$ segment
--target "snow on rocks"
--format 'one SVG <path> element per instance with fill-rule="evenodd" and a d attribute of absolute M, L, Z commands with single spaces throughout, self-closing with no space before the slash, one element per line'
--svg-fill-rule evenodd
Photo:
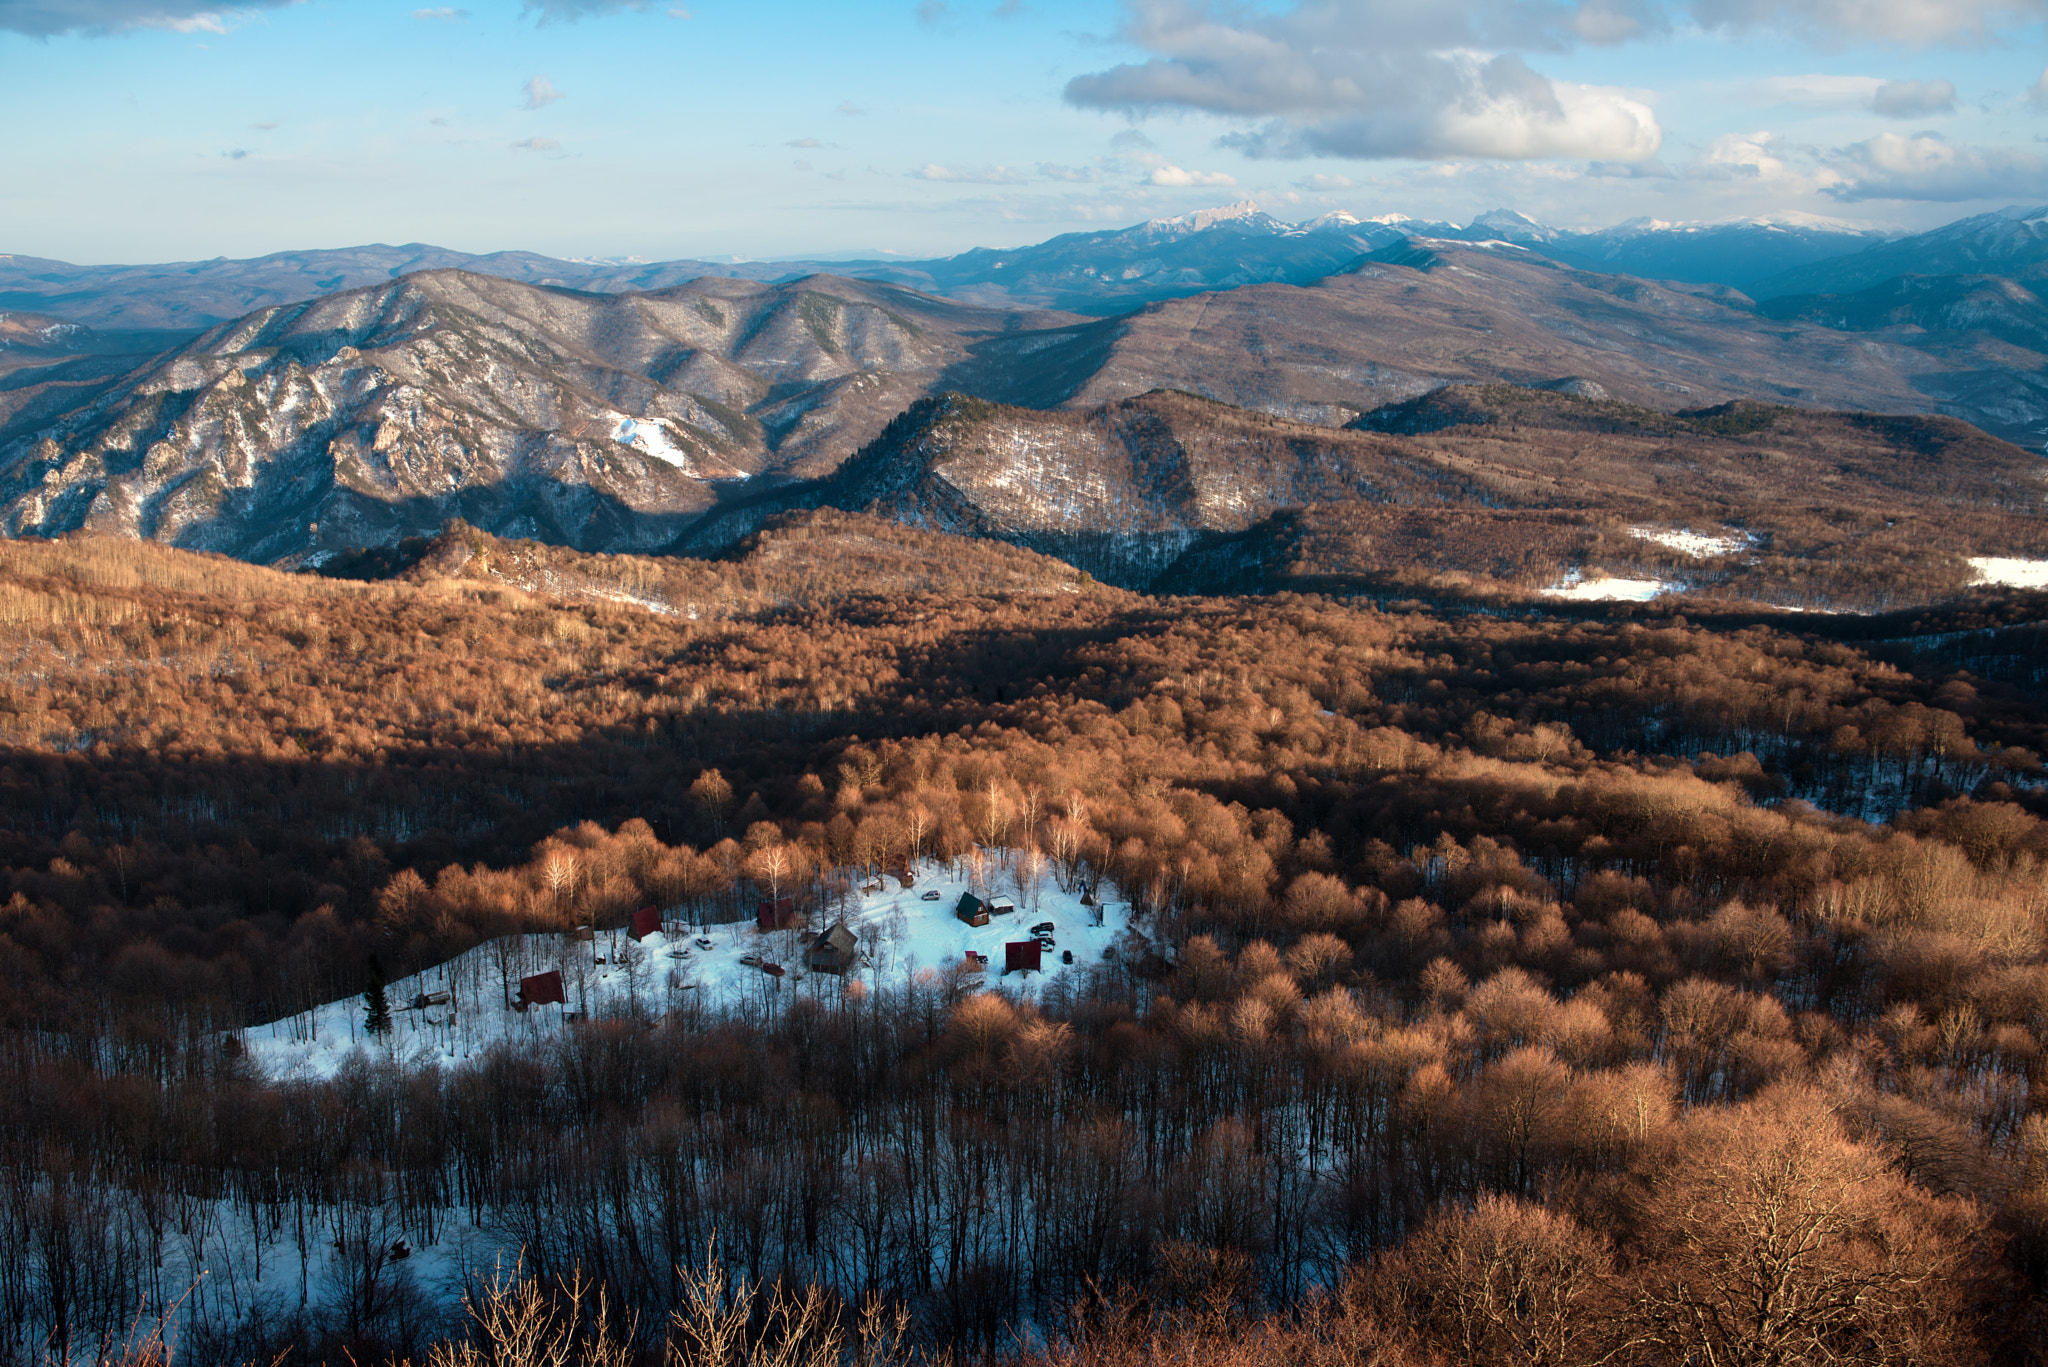
<path fill-rule="evenodd" d="M 2048 560 L 2004 557 L 1970 557 L 1968 562 L 1973 571 L 1972 584 L 2018 588 L 2048 588 Z"/>
<path fill-rule="evenodd" d="M 893 875 L 870 880 L 842 914 L 860 949 L 860 965 L 842 977 L 806 970 L 807 943 L 800 928 L 760 932 L 751 920 L 700 926 L 663 917 L 663 929 L 634 942 L 624 929 L 593 932 L 590 938 L 541 933 L 506 936 L 386 987 L 393 1028 L 380 1040 L 367 1035 L 360 994 L 238 1033 L 251 1061 L 273 1080 L 330 1077 L 360 1050 L 383 1051 L 408 1064 L 453 1067 L 501 1043 L 538 1049 L 581 1020 L 652 1020 L 673 1011 L 747 1011 L 803 995 L 834 996 L 857 983 L 868 990 L 905 983 L 921 973 L 963 972 L 967 982 L 1032 996 L 1050 983 L 1119 955 L 1131 921 L 1128 903 L 1088 906 L 1047 878 L 1032 879 L 987 866 L 979 879 L 968 869 L 933 863 L 920 866 L 907 889 Z M 1041 951 L 1042 971 L 1004 975 L 1005 944 L 1033 940 L 1032 927 L 1050 922 L 1053 947 Z M 560 971 L 567 1002 L 513 1009 L 523 976 Z M 1009 895 L 1016 909 L 975 928 L 955 918 L 961 895 L 970 892 L 985 899 Z M 838 917 L 823 914 L 810 928 L 823 933 Z M 969 950 L 987 957 L 985 969 L 966 963 Z M 773 977 L 762 965 L 784 970 Z"/>

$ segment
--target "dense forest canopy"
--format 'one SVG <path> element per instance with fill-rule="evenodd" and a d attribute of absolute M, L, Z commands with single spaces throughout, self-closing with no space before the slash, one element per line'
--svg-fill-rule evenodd
<path fill-rule="evenodd" d="M 585 557 L 455 529 L 376 582 L 306 578 L 137 543 L 85 539 L 0 545 L 0 1177 L 0 1325 L 6 1361 L 103 1351 L 163 1307 L 199 1360 L 414 1356 L 471 1328 L 392 1248 L 516 1249 L 534 1289 L 589 1278 L 634 1327 L 574 1330 L 656 1346 L 712 1241 L 732 1276 L 820 1288 L 810 1334 L 870 1296 L 907 1314 L 906 1345 L 1110 1363 L 1150 1340 L 1188 1361 L 1920 1363 L 2033 1360 L 2048 1262 L 2048 1130 L 2031 1089 L 2048 1060 L 2048 867 L 2039 599 L 1986 598 L 1903 618 L 1683 615 L 1644 606 L 1537 615 L 1379 607 L 1331 597 L 1147 598 L 1102 586 L 1045 557 L 828 512 L 780 520 L 725 562 Z M 770 881 L 815 922 L 873 871 L 921 860 L 1114 891 L 1138 910 L 1146 943 L 1035 997 L 946 973 L 775 994 L 744 1010 L 604 1020 L 449 1071 L 410 1068 L 373 1049 L 332 1079 L 266 1079 L 237 1047 L 237 1031 L 503 938 L 618 924 L 650 902 L 707 923 L 737 919 Z"/>

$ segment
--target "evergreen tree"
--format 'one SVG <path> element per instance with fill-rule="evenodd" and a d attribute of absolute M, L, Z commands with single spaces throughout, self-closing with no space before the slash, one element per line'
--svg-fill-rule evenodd
<path fill-rule="evenodd" d="M 387 979 L 379 958 L 374 954 L 369 957 L 368 968 L 369 984 L 363 996 L 365 1012 L 365 1029 L 372 1037 L 380 1037 L 389 1033 L 392 1025 L 391 1013 L 386 994 Z"/>

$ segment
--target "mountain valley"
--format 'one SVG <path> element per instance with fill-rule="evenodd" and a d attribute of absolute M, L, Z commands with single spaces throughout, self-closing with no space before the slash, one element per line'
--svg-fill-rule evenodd
<path fill-rule="evenodd" d="M 2026 262 L 2041 215 L 1990 215 L 1878 247 L 1833 231 L 1738 223 L 1710 232 L 1647 224 L 1572 235 L 1500 210 L 1462 226 L 1338 215 L 1290 226 L 1245 205 L 930 263 L 847 263 L 890 279 L 811 274 L 777 283 L 631 263 L 585 263 L 559 277 L 546 257 L 465 258 L 416 247 L 278 257 L 244 280 L 223 262 L 190 273 L 213 302 L 338 286 L 189 333 L 94 327 L 46 313 L 0 315 L 0 523 L 9 535 L 126 534 L 281 564 L 366 563 L 455 519 L 492 535 L 600 552 L 724 554 L 785 510 L 830 507 L 1017 543 L 1125 588 L 1347 586 L 1347 591 L 1527 595 L 1588 572 L 1795 607 L 1916 602 L 1967 588 L 1969 557 L 2031 555 L 2040 494 L 2026 454 L 2048 421 L 2048 314 L 2025 283 L 1981 267 Z M 1853 292 L 1751 296 L 1726 284 L 1646 280 L 1582 263 L 1632 264 L 1658 241 L 1719 261 L 1761 233 L 1749 275 L 1795 255 L 1810 258 L 1777 281 L 1857 279 L 1858 262 L 1976 264 L 1978 274 L 1898 275 Z M 1715 566 L 1681 565 L 1629 533 L 1630 526 L 1740 526 L 1752 550 Z M 113 299 L 171 273 L 110 274 L 95 309 L 122 317 Z M 1961 418 L 1993 439 L 1934 422 L 1857 426 L 1854 412 Z M 1740 434 L 1683 414 L 1766 414 Z"/>

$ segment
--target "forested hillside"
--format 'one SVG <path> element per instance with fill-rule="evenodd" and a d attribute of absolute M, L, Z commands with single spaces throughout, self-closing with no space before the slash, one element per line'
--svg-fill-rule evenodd
<path fill-rule="evenodd" d="M 1154 1335 L 1184 1361 L 2031 1361 L 2048 1258 L 2047 1134 L 2033 1102 L 2048 1037 L 2048 824 L 2043 821 L 2040 603 L 2008 598 L 1916 618 L 1692 621 L 1631 605 L 1576 619 L 1386 611 L 1328 598 L 1144 599 L 1023 553 L 830 514 L 778 525 L 741 557 L 676 572 L 453 533 L 380 582 L 309 579 L 120 540 L 0 546 L 0 613 L 9 624 L 0 747 L 0 1308 L 10 1361 L 99 1352 L 162 1311 L 195 1361 L 380 1360 L 471 1333 L 436 1265 L 484 1277 L 501 1254 L 549 1286 L 576 1270 L 620 1312 L 605 1332 L 654 1346 L 711 1237 L 731 1273 L 823 1287 L 827 1309 L 871 1294 L 908 1315 L 906 1345 L 1003 1356 L 1036 1331 L 1053 1361 L 1120 1361 Z M 606 1019 L 445 1072 L 402 1067 L 374 1048 L 331 1080 L 275 1082 L 251 1068 L 238 1030 L 428 964 L 502 937 L 614 926 L 648 903 L 712 924 L 744 914 L 771 879 L 814 918 L 871 871 L 919 858 L 1128 899 L 1143 938 L 1072 989 L 1026 996 L 955 975 L 808 981 L 735 1014 Z"/>

